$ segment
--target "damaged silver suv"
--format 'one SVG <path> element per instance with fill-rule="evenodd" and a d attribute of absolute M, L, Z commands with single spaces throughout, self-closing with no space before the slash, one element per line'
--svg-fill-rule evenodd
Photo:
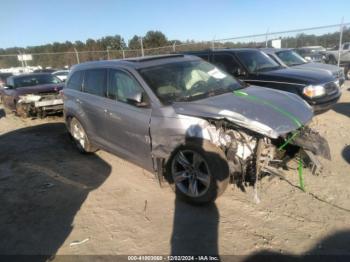
<path fill-rule="evenodd" d="M 301 156 L 305 165 L 312 167 L 314 172 L 318 169 L 317 155 L 329 158 L 329 148 L 327 142 L 317 133 L 307 127 L 313 116 L 310 106 L 300 98 L 293 94 L 260 87 L 247 86 L 213 65 L 193 56 L 185 55 L 166 55 L 131 59 L 90 62 L 77 65 L 72 68 L 63 91 L 65 120 L 68 129 L 80 150 L 84 152 L 93 152 L 99 149 L 104 149 L 132 162 L 156 174 L 159 182 L 168 181 L 180 197 L 192 203 L 198 204 L 213 201 L 224 192 L 229 182 L 256 181 L 262 174 L 278 172 L 278 167 L 284 167 L 289 160 Z"/>

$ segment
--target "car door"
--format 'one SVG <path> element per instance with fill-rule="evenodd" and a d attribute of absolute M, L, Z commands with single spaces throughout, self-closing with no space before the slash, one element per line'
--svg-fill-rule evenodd
<path fill-rule="evenodd" d="M 114 148 L 114 150 L 126 157 L 130 160 L 150 170 L 152 169 L 151 144 L 149 133 L 149 127 L 151 115 L 151 109 L 149 100 L 144 90 L 137 80 L 128 71 L 117 69 L 109 69 L 109 80 L 107 96 L 108 98 L 105 106 L 107 121 L 107 126 L 105 127 L 108 133 L 108 141 Z M 137 93 L 143 93 L 143 106 L 137 105 L 128 99 Z"/>
<path fill-rule="evenodd" d="M 105 118 L 106 111 L 105 110 L 105 106 L 107 87 L 107 69 L 103 68 L 98 68 L 92 69 L 85 70 L 84 75 L 83 86 L 82 91 L 77 99 L 77 101 L 80 105 L 84 114 L 84 120 L 88 126 L 87 131 L 89 137 L 96 141 L 100 144 L 104 144 L 107 139 L 108 135 L 106 131 L 103 127 L 105 124 L 106 119 Z"/>

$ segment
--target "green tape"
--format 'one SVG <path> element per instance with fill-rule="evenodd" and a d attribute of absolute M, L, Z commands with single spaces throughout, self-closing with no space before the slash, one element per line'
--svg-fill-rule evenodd
<path fill-rule="evenodd" d="M 299 178 L 299 182 L 301 190 L 305 192 L 304 180 L 303 175 L 303 169 L 302 160 L 300 156 L 299 161 L 298 170 Z"/>
<path fill-rule="evenodd" d="M 285 116 L 293 122 L 296 126 L 298 128 L 302 127 L 302 125 L 298 118 L 293 115 L 289 112 L 282 109 L 269 102 L 270 101 L 263 100 L 255 96 L 249 95 L 248 93 L 241 91 L 233 91 L 233 92 L 236 96 L 243 97 L 252 101 L 258 102 L 258 103 L 266 105 L 272 108 L 276 111 L 280 113 Z"/>
<path fill-rule="evenodd" d="M 293 140 L 296 136 L 297 134 L 298 136 L 299 132 L 298 130 L 294 132 L 284 143 L 285 144 L 283 144 L 277 149 L 280 150 L 281 150 Z"/>

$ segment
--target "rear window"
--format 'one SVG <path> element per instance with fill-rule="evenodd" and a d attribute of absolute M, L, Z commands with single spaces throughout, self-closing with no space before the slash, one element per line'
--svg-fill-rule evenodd
<path fill-rule="evenodd" d="M 70 89 L 72 89 L 76 90 L 81 91 L 82 84 L 83 78 L 83 71 L 78 71 L 74 73 L 73 74 L 70 78 L 68 82 L 66 87 Z"/>
<path fill-rule="evenodd" d="M 93 69 L 91 70 L 87 70 L 85 71 L 84 82 L 84 92 L 95 95 L 102 96 L 106 96 L 106 82 L 107 70 L 105 69 Z"/>

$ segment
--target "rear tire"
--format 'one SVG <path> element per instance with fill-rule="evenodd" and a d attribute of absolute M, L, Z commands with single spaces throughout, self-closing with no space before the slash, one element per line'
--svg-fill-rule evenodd
<path fill-rule="evenodd" d="M 172 188 L 178 197 L 191 204 L 199 205 L 214 202 L 226 189 L 229 182 L 229 169 L 225 154 L 222 150 L 209 142 L 201 140 L 202 141 L 190 141 L 176 150 L 168 162 L 167 167 L 166 177 Z"/>
<path fill-rule="evenodd" d="M 76 118 L 72 118 L 70 121 L 69 128 L 70 133 L 77 147 L 81 153 L 92 153 L 98 150 L 95 148 L 90 142 L 84 129 L 82 125 Z"/>

